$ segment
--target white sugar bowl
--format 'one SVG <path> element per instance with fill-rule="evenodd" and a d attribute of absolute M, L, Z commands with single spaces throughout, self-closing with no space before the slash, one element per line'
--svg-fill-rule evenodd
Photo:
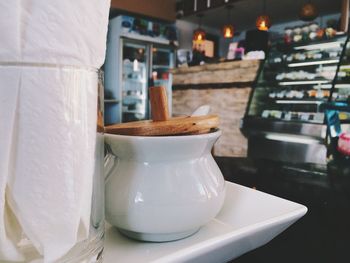
<path fill-rule="evenodd" d="M 106 179 L 105 183 L 106 211 L 106 218 L 109 223 L 115 226 L 124 234 L 132 238 L 145 241 L 161 242 L 180 239 L 191 235 L 215 217 L 223 206 L 225 195 L 225 183 L 221 172 L 211 154 L 212 147 L 221 134 L 219 130 L 214 132 L 197 135 L 165 136 L 152 137 L 142 136 L 132 136 L 105 134 L 105 141 L 110 152 L 105 158 Z"/>

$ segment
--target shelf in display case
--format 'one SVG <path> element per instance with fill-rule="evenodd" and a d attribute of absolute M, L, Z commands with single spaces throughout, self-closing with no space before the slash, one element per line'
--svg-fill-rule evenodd
<path fill-rule="evenodd" d="M 335 64 L 340 62 L 339 58 L 333 58 L 335 59 L 330 59 L 314 60 L 310 60 L 300 61 L 296 62 L 296 61 L 288 63 L 287 64 L 288 67 L 296 67 L 313 66 L 329 64 Z"/>
<path fill-rule="evenodd" d="M 324 124 L 324 114 L 319 112 L 320 116 L 320 120 L 301 120 L 293 119 L 289 120 L 280 118 L 269 117 L 265 118 L 266 117 L 253 116 L 249 116 L 245 117 L 245 119 L 249 118 L 251 120 L 256 121 L 260 123 L 265 122 L 265 125 L 268 126 L 268 124 L 274 124 L 295 126 L 295 129 L 292 129 L 288 131 L 288 129 L 278 131 L 278 129 L 274 130 L 273 129 L 270 131 L 281 132 L 285 132 L 287 133 L 292 132 L 290 133 L 295 132 L 301 129 L 301 125 L 305 124 L 309 124 L 311 125 L 315 124 L 320 126 Z M 310 133 L 304 135 L 307 135 L 312 136 L 316 136 L 316 134 L 313 134 L 309 132 Z M 317 129 L 311 132 L 320 133 Z M 285 126 L 286 128 L 289 126 Z"/>
<path fill-rule="evenodd" d="M 319 88 L 324 89 L 331 89 L 332 85 L 332 81 L 324 79 L 319 79 L 315 80 L 291 80 L 271 81 L 266 81 L 258 82 L 257 84 L 257 88 L 272 88 L 270 89 L 276 88 L 280 88 L 286 86 L 303 86 L 304 89 L 306 87 L 304 86 L 317 85 L 315 89 Z"/>
<path fill-rule="evenodd" d="M 337 48 L 341 48 L 342 43 L 337 41 L 338 40 L 332 40 L 322 43 L 317 43 L 305 45 L 302 45 L 293 47 L 294 50 L 313 50 L 326 49 Z"/>
<path fill-rule="evenodd" d="M 330 84 L 321 84 L 313 87 L 313 89 L 328 89 L 328 90 L 332 89 L 332 84 L 328 83 Z"/>
<path fill-rule="evenodd" d="M 277 99 L 276 98 L 275 103 L 280 104 L 315 104 L 319 105 L 327 101 L 328 100 L 324 99 L 320 98 L 321 99 Z"/>
<path fill-rule="evenodd" d="M 318 39 L 307 41 L 303 41 L 290 44 L 289 45 L 282 42 L 277 43 L 274 47 L 284 53 L 306 50 L 310 51 L 314 50 L 336 48 L 342 48 L 342 44 L 344 43 L 347 36 L 343 33 L 342 33 L 330 38 L 322 39 Z"/>
<path fill-rule="evenodd" d="M 289 85 L 282 85 L 278 85 L 279 82 L 273 81 L 269 81 L 271 82 L 261 82 L 255 87 L 258 89 L 274 90 L 289 89 L 289 86 Z M 293 89 L 298 90 L 305 90 L 303 91 L 311 90 L 315 90 L 319 89 L 324 90 L 330 90 L 332 87 L 332 83 L 328 82 L 330 83 L 315 85 L 316 84 L 304 85 L 296 86 L 290 85 L 291 86 L 293 86 Z M 348 85 L 349 89 L 350 87 L 350 82 Z M 347 88 L 345 86 L 341 88 Z"/>
<path fill-rule="evenodd" d="M 350 88 L 350 82 L 346 83 L 343 83 L 339 82 L 337 83 L 336 83 L 334 87 L 337 89 L 346 89 Z"/>
<path fill-rule="evenodd" d="M 283 86 L 300 85 L 305 85 L 322 84 L 331 84 L 331 81 L 322 79 L 318 80 L 290 80 L 282 81 L 278 82 L 278 85 Z"/>
<path fill-rule="evenodd" d="M 350 71 L 350 65 L 346 64 L 347 65 L 340 65 L 340 70 L 345 69 L 349 69 Z"/>
<path fill-rule="evenodd" d="M 324 115 L 321 115 L 320 119 L 319 120 L 309 119 L 286 119 L 275 117 L 266 117 L 268 118 L 261 117 L 261 119 L 265 120 L 274 121 L 278 121 L 286 123 L 306 123 L 319 124 L 323 124 L 324 122 Z M 306 114 L 307 118 L 309 118 L 308 114 L 307 116 Z"/>
<path fill-rule="evenodd" d="M 295 44 L 291 46 L 294 50 L 317 50 L 322 49 L 322 50 L 326 49 L 335 48 L 341 48 L 343 43 L 342 44 L 342 40 L 344 41 L 346 37 L 346 34 L 340 34 L 336 36 L 328 39 L 324 39 L 311 41 L 307 43 L 295 43 Z"/>

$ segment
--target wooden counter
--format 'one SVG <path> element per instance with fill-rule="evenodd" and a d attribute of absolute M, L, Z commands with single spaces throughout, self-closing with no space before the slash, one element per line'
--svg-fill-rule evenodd
<path fill-rule="evenodd" d="M 191 114 L 192 111 L 201 105 L 206 104 L 211 105 L 211 114 L 218 114 L 220 117 L 220 127 L 223 133 L 221 137 L 215 145 L 213 153 L 217 156 L 245 157 L 247 153 L 247 141 L 241 133 L 239 129 L 240 120 L 244 115 L 251 90 L 252 84 L 256 77 L 260 62 L 256 60 L 250 60 L 248 61 L 237 61 L 184 68 L 178 68 L 173 70 L 173 115 Z"/>

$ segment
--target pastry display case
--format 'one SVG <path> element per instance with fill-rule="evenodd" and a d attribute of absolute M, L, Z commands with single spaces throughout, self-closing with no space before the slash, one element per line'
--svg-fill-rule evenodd
<path fill-rule="evenodd" d="M 350 92 L 350 48 L 347 44 L 347 36 L 338 34 L 321 39 L 305 40 L 300 39 L 297 43 L 279 42 L 273 44 L 256 80 L 242 125 L 242 131 L 248 138 L 248 156 L 255 158 L 263 158 L 286 162 L 292 162 L 326 164 L 327 151 L 325 141 L 327 130 L 323 104 L 333 101 L 348 101 Z M 350 119 L 348 115 L 342 119 Z"/>

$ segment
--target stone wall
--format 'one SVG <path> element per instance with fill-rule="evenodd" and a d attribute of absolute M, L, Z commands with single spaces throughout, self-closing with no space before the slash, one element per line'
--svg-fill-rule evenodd
<path fill-rule="evenodd" d="M 175 76 L 182 73 L 176 72 L 174 76 L 173 103 L 173 115 L 188 115 L 201 105 L 207 104 L 211 106 L 211 113 L 219 115 L 220 119 L 220 128 L 222 131 L 222 135 L 214 147 L 214 154 L 218 156 L 243 157 L 247 156 L 247 140 L 241 133 L 239 129 L 240 125 L 240 120 L 244 115 L 251 90 L 251 84 L 255 78 L 259 65 L 258 61 L 250 61 L 250 67 L 239 67 L 239 62 L 230 62 L 235 63 L 233 68 L 229 69 L 224 69 L 224 73 L 220 68 L 209 70 L 201 70 L 196 72 L 186 73 L 186 78 Z M 210 82 L 203 84 L 198 83 L 197 73 L 201 75 L 206 75 L 205 80 L 211 78 Z M 228 79 L 235 82 L 222 82 L 226 79 L 224 75 L 229 75 Z M 226 83 L 220 86 L 214 85 L 216 83 Z M 182 84 L 186 80 L 186 87 Z M 196 82 L 191 84 L 191 80 Z M 243 66 L 247 66 L 246 62 Z M 178 83 L 181 79 L 181 84 Z"/>

